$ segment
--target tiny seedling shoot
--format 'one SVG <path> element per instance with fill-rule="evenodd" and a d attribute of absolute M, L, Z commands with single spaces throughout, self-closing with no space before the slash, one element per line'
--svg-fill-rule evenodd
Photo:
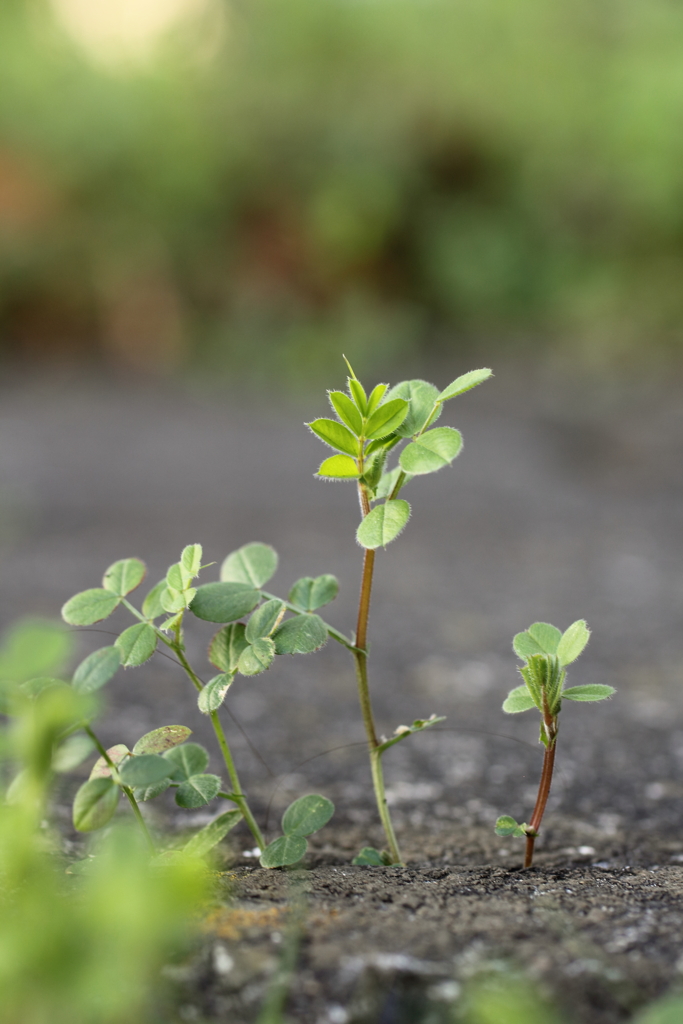
<path fill-rule="evenodd" d="M 381 852 L 367 846 L 353 861 L 360 864 L 400 864 L 402 860 L 386 800 L 382 761 L 385 751 L 408 736 L 443 720 L 435 715 L 398 728 L 390 739 L 378 736 L 371 701 L 368 676 L 368 623 L 376 550 L 396 539 L 406 526 L 411 510 L 407 501 L 399 497 L 402 488 L 416 477 L 432 473 L 450 465 L 462 449 L 462 437 L 459 431 L 449 426 L 433 427 L 446 402 L 481 384 L 491 376 L 491 369 L 474 370 L 459 377 L 443 390 L 423 380 L 404 381 L 390 390 L 386 384 L 378 384 L 368 395 L 348 362 L 348 392 L 330 391 L 329 399 L 336 418 L 319 418 L 307 424 L 313 433 L 336 452 L 320 465 L 316 475 L 327 480 L 353 481 L 357 487 L 361 516 L 356 538 L 364 553 L 356 631 L 351 651 L 355 660 L 359 699 L 368 743 L 372 778 L 379 815 L 385 831 L 388 849 Z M 406 441 L 393 470 L 387 467 L 389 452 Z"/>
<path fill-rule="evenodd" d="M 525 683 L 509 692 L 502 709 L 508 713 L 519 713 L 536 707 L 541 714 L 540 741 L 544 746 L 544 759 L 537 798 L 530 822 L 521 824 L 508 815 L 499 817 L 494 830 L 500 836 L 526 837 L 524 868 L 532 867 L 535 843 L 549 796 L 553 773 L 558 729 L 558 719 L 563 699 L 585 702 L 597 702 L 608 698 L 616 691 L 611 685 L 591 684 L 565 688 L 566 667 L 577 659 L 587 645 L 590 634 L 585 620 L 577 620 L 563 634 L 555 626 L 545 623 L 536 623 L 514 637 L 513 648 L 518 657 L 526 663 L 519 670 Z"/>

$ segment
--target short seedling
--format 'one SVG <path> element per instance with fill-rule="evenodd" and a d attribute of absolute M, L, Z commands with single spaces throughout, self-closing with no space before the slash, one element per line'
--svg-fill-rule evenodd
<path fill-rule="evenodd" d="M 495 828 L 496 833 L 501 836 L 526 837 L 524 868 L 532 867 L 535 839 L 538 834 L 549 795 L 553 775 L 559 715 L 563 699 L 592 702 L 608 699 L 615 691 L 613 687 L 600 684 L 581 685 L 565 689 L 566 666 L 574 662 L 583 651 L 589 640 L 589 631 L 585 620 L 577 620 L 562 634 L 558 628 L 546 623 L 535 623 L 526 631 L 516 635 L 513 641 L 514 652 L 526 664 L 519 669 L 525 684 L 511 690 L 503 705 L 503 710 L 508 713 L 517 713 L 536 708 L 541 712 L 540 742 L 544 745 L 544 760 L 536 803 L 529 823 L 518 824 L 511 816 L 499 816 Z"/>
<path fill-rule="evenodd" d="M 87 782 L 78 789 L 73 806 L 73 823 L 80 832 L 103 828 L 115 813 L 121 794 L 125 794 L 152 848 L 153 844 L 137 802 L 151 800 L 173 786 L 177 805 L 195 810 L 220 797 L 235 804 L 237 809 L 219 816 L 186 844 L 183 852 L 203 856 L 243 817 L 261 852 L 263 866 L 274 867 L 293 863 L 306 853 L 306 836 L 324 826 L 335 808 L 326 798 L 314 795 L 293 803 L 284 818 L 298 823 L 302 806 L 308 809 L 301 823 L 267 846 L 244 793 L 218 712 L 236 675 L 255 676 L 269 668 L 276 655 L 314 652 L 325 644 L 329 633 L 348 646 L 352 643 L 310 611 L 334 599 L 339 585 L 332 575 L 300 580 L 294 585 L 288 603 L 260 590 L 277 569 L 278 557 L 273 548 L 255 542 L 230 553 L 221 566 L 221 582 L 193 586 L 201 569 L 202 549 L 199 544 L 188 545 L 163 579 L 147 594 L 139 611 L 127 598 L 146 577 L 145 563 L 134 557 L 115 562 L 105 573 L 102 586 L 77 594 L 61 609 L 64 621 L 77 626 L 91 625 L 108 617 L 121 604 L 139 621 L 122 632 L 113 645 L 94 651 L 76 669 L 70 686 L 81 695 L 92 694 L 110 681 L 119 669 L 143 665 L 155 652 L 159 642 L 169 649 L 196 689 L 198 710 L 210 717 L 232 787 L 224 792 L 220 776 L 208 773 L 209 753 L 202 745 L 187 741 L 192 731 L 184 725 L 163 726 L 141 737 L 132 750 L 120 743 L 106 751 L 92 729 L 90 719 L 77 723 L 68 742 L 75 746 L 71 757 L 61 756 L 73 768 L 95 747 L 100 755 Z M 209 659 L 221 672 L 204 684 L 186 658 L 182 622 L 188 610 L 201 620 L 223 624 L 210 643 Z M 53 684 L 55 680 L 36 680 L 33 688 Z M 249 615 L 246 623 L 237 620 Z"/>
<path fill-rule="evenodd" d="M 362 519 L 356 533 L 357 542 L 365 549 L 355 638 L 351 648 L 355 662 L 360 704 L 367 737 L 376 802 L 389 848 L 383 853 L 366 846 L 353 862 L 365 864 L 400 864 L 402 860 L 386 800 L 382 763 L 382 753 L 398 742 L 443 720 L 435 715 L 398 728 L 389 740 L 378 736 L 371 703 L 368 678 L 368 622 L 376 549 L 387 545 L 402 532 L 410 516 L 410 504 L 398 496 L 403 486 L 417 476 L 429 474 L 450 465 L 462 449 L 462 437 L 458 430 L 447 426 L 430 429 L 441 413 L 445 402 L 482 383 L 491 376 L 491 369 L 481 369 L 464 374 L 442 391 L 422 380 L 404 381 L 389 391 L 387 384 L 379 384 L 368 395 L 348 363 L 348 392 L 331 391 L 328 398 L 338 419 L 320 418 L 307 424 L 313 433 L 337 453 L 322 462 L 317 474 L 322 479 L 354 481 L 357 486 Z M 396 467 L 390 470 L 386 466 L 388 453 L 403 441 L 408 442 L 401 452 Z"/>

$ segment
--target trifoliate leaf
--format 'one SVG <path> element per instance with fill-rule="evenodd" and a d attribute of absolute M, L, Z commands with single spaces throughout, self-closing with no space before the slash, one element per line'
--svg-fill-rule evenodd
<path fill-rule="evenodd" d="M 444 402 L 461 394 L 479 385 L 492 376 L 492 370 L 485 368 L 482 369 L 470 371 L 460 376 L 438 395 L 439 402 Z"/>
<path fill-rule="evenodd" d="M 284 602 L 275 598 L 268 600 L 253 612 L 247 624 L 245 636 L 247 641 L 252 644 L 260 638 L 269 636 L 285 607 Z"/>
<path fill-rule="evenodd" d="M 433 385 L 420 379 L 401 382 L 389 392 L 387 399 L 401 398 L 409 402 L 409 409 L 405 419 L 396 431 L 402 437 L 412 437 L 423 429 L 433 410 L 439 395 L 438 389 Z M 440 415 L 442 410 L 439 406 L 433 418 L 433 423 Z"/>
<path fill-rule="evenodd" d="M 360 454 L 360 442 L 347 427 L 335 420 L 324 418 L 319 418 L 307 424 L 310 430 L 320 439 L 331 447 L 346 454 L 356 457 Z"/>
<path fill-rule="evenodd" d="M 234 673 L 237 669 L 239 658 L 248 645 L 245 635 L 245 626 L 241 623 L 234 623 L 224 627 L 213 636 L 209 649 L 209 661 L 223 672 Z"/>
<path fill-rule="evenodd" d="M 405 400 L 397 398 L 386 402 L 378 407 L 366 423 L 364 430 L 365 437 L 370 440 L 383 438 L 395 432 L 405 420 L 409 406 Z"/>
<path fill-rule="evenodd" d="M 616 692 L 615 688 L 607 685 L 599 684 L 588 684 L 569 688 L 562 690 L 561 697 L 576 701 L 585 701 L 590 702 L 603 700 L 609 698 Z"/>
<path fill-rule="evenodd" d="M 295 835 L 280 837 L 268 845 L 260 857 L 260 865 L 265 868 L 273 868 L 286 866 L 299 862 L 305 854 L 308 846 L 307 841 L 304 837 Z"/>
<path fill-rule="evenodd" d="M 93 778 L 84 783 L 77 792 L 73 804 L 73 824 L 77 831 L 84 832 L 96 831 L 106 825 L 115 813 L 121 794 L 121 788 L 110 778 Z"/>
<path fill-rule="evenodd" d="M 254 542 L 243 546 L 227 556 L 221 566 L 220 579 L 225 582 L 244 583 L 256 588 L 262 587 L 275 573 L 278 563 L 278 554 L 270 545 Z"/>
<path fill-rule="evenodd" d="M 143 735 L 136 743 L 133 749 L 133 754 L 137 755 L 146 754 L 160 754 L 185 742 L 191 734 L 192 730 L 185 726 L 179 725 L 169 725 L 158 728 Z"/>
<path fill-rule="evenodd" d="M 227 692 L 235 676 L 223 673 L 216 676 L 207 683 L 199 693 L 197 702 L 200 712 L 208 715 L 217 710 L 222 704 L 225 698 Z"/>
<path fill-rule="evenodd" d="M 260 601 L 260 593 L 250 585 L 242 582 L 230 582 L 226 581 L 206 584 L 197 588 L 196 593 L 190 607 L 190 611 L 197 617 L 206 621 L 225 623 L 236 620 L 252 611 Z"/>
<path fill-rule="evenodd" d="M 362 521 L 357 530 L 356 537 L 359 544 L 365 548 L 372 549 L 387 545 L 399 535 L 405 527 L 410 517 L 410 505 L 404 499 L 391 499 L 380 505 L 374 507 Z"/>
<path fill-rule="evenodd" d="M 288 596 L 288 600 L 304 611 L 311 612 L 331 602 L 337 595 L 339 587 L 337 578 L 330 574 L 325 574 L 315 578 L 305 577 L 298 580 L 292 588 Z"/>
<path fill-rule="evenodd" d="M 173 781 L 185 781 L 192 776 L 204 773 L 209 761 L 209 755 L 207 750 L 199 744 L 191 742 L 167 750 L 163 756 L 173 765 L 174 769 L 172 777 Z"/>
<path fill-rule="evenodd" d="M 590 638 L 590 633 L 585 620 L 578 620 L 568 627 L 568 628 L 562 636 L 557 647 L 557 656 L 561 665 L 565 666 L 573 662 L 578 658 L 585 648 Z"/>
<path fill-rule="evenodd" d="M 240 656 L 238 663 L 238 670 L 242 675 L 249 676 L 260 674 L 269 668 L 274 658 L 276 652 L 274 640 L 270 638 L 258 638 L 253 643 L 247 646 Z"/>
<path fill-rule="evenodd" d="M 200 774 L 192 776 L 185 782 L 180 785 L 176 791 L 175 800 L 177 805 L 189 809 L 194 809 L 204 806 L 216 797 L 221 787 L 221 781 L 218 776 L 210 774 Z"/>
<path fill-rule="evenodd" d="M 323 828 L 331 818 L 335 810 L 333 802 L 318 794 L 310 794 L 294 801 L 285 811 L 282 820 L 282 828 L 285 835 L 309 836 Z"/>
<path fill-rule="evenodd" d="M 328 636 L 327 629 L 322 619 L 314 614 L 302 614 L 283 622 L 273 635 L 273 640 L 275 644 L 275 651 L 278 655 L 311 653 L 321 648 L 327 642 Z"/>
<path fill-rule="evenodd" d="M 140 585 L 146 575 L 146 567 L 144 562 L 136 558 L 128 558 L 113 563 L 106 571 L 103 578 L 103 587 L 119 597 L 123 597 Z"/>
<path fill-rule="evenodd" d="M 513 648 L 518 657 L 523 660 L 527 660 L 534 655 L 543 654 L 544 652 L 538 642 L 526 631 L 516 634 L 513 640 Z"/>
<path fill-rule="evenodd" d="M 124 631 L 117 639 L 114 646 L 120 651 L 121 664 L 124 668 L 138 666 L 147 661 L 155 653 L 157 642 L 157 634 L 153 627 L 146 623 L 137 623 Z"/>
<path fill-rule="evenodd" d="M 64 604 L 61 611 L 63 619 L 71 625 L 90 625 L 107 618 L 119 604 L 120 598 L 115 594 L 106 589 L 94 588 L 77 594 Z"/>
<path fill-rule="evenodd" d="M 142 614 L 149 619 L 154 619 L 162 615 L 165 610 L 161 602 L 161 596 L 166 587 L 166 581 L 164 578 L 152 588 L 145 598 L 142 605 Z"/>
<path fill-rule="evenodd" d="M 462 437 L 459 431 L 449 427 L 439 427 L 428 431 L 418 437 L 404 448 L 399 457 L 399 462 L 403 470 L 414 475 L 423 475 L 435 472 L 449 465 L 459 454 L 462 448 Z"/>
<path fill-rule="evenodd" d="M 242 812 L 238 810 L 232 810 L 222 814 L 196 833 L 182 848 L 182 853 L 194 857 L 204 857 L 215 847 L 242 818 Z"/>
<path fill-rule="evenodd" d="M 119 650 L 114 646 L 108 646 L 94 652 L 83 660 L 74 672 L 72 684 L 77 693 L 88 693 L 98 690 L 108 682 L 115 674 L 121 663 Z"/>
<path fill-rule="evenodd" d="M 125 759 L 120 767 L 119 772 L 123 784 L 130 787 L 149 787 L 172 775 L 173 767 L 165 758 L 157 754 L 143 754 Z"/>
<path fill-rule="evenodd" d="M 529 635 L 537 642 L 543 653 L 551 655 L 556 655 L 559 643 L 562 636 L 561 631 L 554 626 L 547 623 L 539 622 L 529 627 L 528 631 Z"/>
<path fill-rule="evenodd" d="M 360 478 L 360 472 L 356 460 L 347 455 L 338 454 L 330 457 L 322 462 L 318 470 L 316 475 L 326 479 L 339 479 L 343 480 L 356 479 Z"/>
<path fill-rule="evenodd" d="M 511 690 L 502 706 L 504 712 L 513 714 L 522 712 L 530 709 L 536 706 L 533 698 L 526 684 Z"/>
<path fill-rule="evenodd" d="M 328 393 L 330 401 L 335 411 L 343 422 L 357 436 L 361 436 L 363 420 L 361 415 L 355 404 L 349 396 L 342 392 L 338 391 L 332 391 Z"/>

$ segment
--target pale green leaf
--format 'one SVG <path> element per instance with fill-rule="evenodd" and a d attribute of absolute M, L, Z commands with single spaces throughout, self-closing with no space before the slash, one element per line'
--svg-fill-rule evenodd
<path fill-rule="evenodd" d="M 0 652 L 0 678 L 19 683 L 39 676 L 53 676 L 60 671 L 69 658 L 73 647 L 72 635 L 58 622 L 36 619 L 23 619 L 11 626 L 4 635 Z"/>
<path fill-rule="evenodd" d="M 322 462 L 318 470 L 316 475 L 326 479 L 337 479 L 346 480 L 359 478 L 360 472 L 356 460 L 347 455 L 338 454 L 330 457 Z"/>
<path fill-rule="evenodd" d="M 180 564 L 190 578 L 194 578 L 199 575 L 203 552 L 202 544 L 192 544 L 185 547 L 181 555 Z"/>
<path fill-rule="evenodd" d="M 119 597 L 123 597 L 138 587 L 146 575 L 146 567 L 144 562 L 136 558 L 127 558 L 113 563 L 106 571 L 103 578 L 103 587 Z"/>
<path fill-rule="evenodd" d="M 166 580 L 163 579 L 153 587 L 146 596 L 142 604 L 142 614 L 149 619 L 154 619 L 162 615 L 165 610 L 160 599 L 163 592 L 166 588 Z"/>
<path fill-rule="evenodd" d="M 412 475 L 405 472 L 400 465 L 390 471 L 383 474 L 375 491 L 375 500 L 387 498 L 392 494 L 400 476 L 404 474 L 403 486 L 412 479 Z"/>
<path fill-rule="evenodd" d="M 242 675 L 249 676 L 260 674 L 270 667 L 276 652 L 275 644 L 272 638 L 259 638 L 246 648 L 240 656 L 238 663 L 238 670 Z"/>
<path fill-rule="evenodd" d="M 237 670 L 239 657 L 248 645 L 245 635 L 245 626 L 241 623 L 233 623 L 218 631 L 212 639 L 209 649 L 209 661 L 222 671 L 232 673 Z"/>
<path fill-rule="evenodd" d="M 331 602 L 337 595 L 339 587 L 337 578 L 330 574 L 325 574 L 315 578 L 305 577 L 298 580 L 292 588 L 288 596 L 288 600 L 304 611 L 311 612 Z"/>
<path fill-rule="evenodd" d="M 385 860 L 381 852 L 375 848 L 371 847 L 363 847 L 360 851 L 352 860 L 352 865 L 359 866 L 385 866 Z"/>
<path fill-rule="evenodd" d="M 341 391 L 332 391 L 328 393 L 330 401 L 335 411 L 344 424 L 351 429 L 356 436 L 360 436 L 362 429 L 363 419 L 358 409 L 350 397 Z"/>
<path fill-rule="evenodd" d="M 273 635 L 275 646 L 275 651 L 278 655 L 311 653 L 321 648 L 327 642 L 328 636 L 327 629 L 324 622 L 317 614 L 301 614 L 283 622 Z"/>
<path fill-rule="evenodd" d="M 403 499 L 388 500 L 383 504 L 375 506 L 363 520 L 357 530 L 356 537 L 359 544 L 364 548 L 373 549 L 386 545 L 396 538 L 406 526 L 410 516 L 410 505 Z"/>
<path fill-rule="evenodd" d="M 601 684 L 587 684 L 564 689 L 561 694 L 561 697 L 576 701 L 600 701 L 610 697 L 617 691 L 613 687 Z"/>
<path fill-rule="evenodd" d="M 158 728 L 143 735 L 134 745 L 133 754 L 137 755 L 154 753 L 160 754 L 185 742 L 193 731 L 184 725 L 169 725 Z"/>
<path fill-rule="evenodd" d="M 69 737 L 57 747 L 52 756 L 52 768 L 55 772 L 62 773 L 70 771 L 80 765 L 94 750 L 94 744 L 90 737 L 83 733 L 78 733 Z"/>
<path fill-rule="evenodd" d="M 395 432 L 405 420 L 409 406 L 405 400 L 397 398 L 386 402 L 378 407 L 368 420 L 364 429 L 364 435 L 368 440 L 384 438 Z"/>
<path fill-rule="evenodd" d="M 209 763 L 209 755 L 207 750 L 199 744 L 191 742 L 175 747 L 166 751 L 163 756 L 174 766 L 174 772 L 172 777 L 174 781 L 184 781 L 195 775 L 203 774 Z"/>
<path fill-rule="evenodd" d="M 412 437 L 423 429 L 436 405 L 439 394 L 438 389 L 433 385 L 425 381 L 417 379 L 402 382 L 394 387 L 387 396 L 388 399 L 401 398 L 409 402 L 409 409 L 405 419 L 397 430 L 398 434 L 403 437 Z M 432 423 L 441 415 L 441 407 L 437 406 Z"/>
<path fill-rule="evenodd" d="M 210 583 L 197 588 L 195 596 L 190 606 L 192 613 L 199 618 L 207 621 L 225 623 L 238 619 L 252 611 L 260 601 L 260 593 L 247 583 L 226 581 L 224 582 Z"/>
<path fill-rule="evenodd" d="M 142 665 L 155 653 L 157 642 L 157 635 L 155 629 L 147 623 L 137 623 L 125 630 L 115 641 L 115 645 L 120 652 L 121 664 L 124 668 Z"/>
<path fill-rule="evenodd" d="M 301 836 L 294 835 L 280 837 L 266 847 L 260 857 L 260 865 L 265 868 L 274 868 L 287 866 L 296 863 L 302 859 L 308 847 L 307 840 Z"/>
<path fill-rule="evenodd" d="M 399 462 L 402 469 L 414 475 L 422 475 L 435 472 L 449 465 L 459 455 L 462 448 L 462 437 L 460 432 L 450 427 L 439 427 L 428 431 L 409 443 L 399 456 Z"/>
<path fill-rule="evenodd" d="M 107 618 L 119 604 L 120 598 L 108 590 L 99 588 L 94 588 L 77 594 L 64 604 L 61 611 L 63 619 L 71 625 L 90 625 Z"/>
<path fill-rule="evenodd" d="M 531 657 L 538 654 L 544 654 L 543 650 L 536 640 L 526 631 L 514 635 L 513 641 L 513 648 L 518 657 L 523 660 L 527 660 Z"/>
<path fill-rule="evenodd" d="M 526 837 L 526 824 L 519 825 L 514 818 L 505 815 L 498 817 L 495 828 L 495 833 L 500 836 Z"/>
<path fill-rule="evenodd" d="M 75 690 L 80 693 L 86 693 L 96 691 L 106 684 L 115 674 L 121 663 L 119 650 L 114 646 L 108 646 L 95 651 L 83 660 L 74 672 L 72 683 Z"/>
<path fill-rule="evenodd" d="M 551 655 L 556 655 L 559 643 L 562 635 L 559 629 L 549 623 L 538 622 L 530 626 L 527 632 L 538 644 L 542 652 Z"/>
<path fill-rule="evenodd" d="M 166 576 L 166 585 L 172 590 L 182 592 L 186 587 L 189 581 L 184 574 L 183 569 L 180 563 L 175 563 L 169 567 Z"/>
<path fill-rule="evenodd" d="M 196 833 L 182 848 L 182 853 L 194 857 L 204 857 L 215 847 L 242 818 L 242 812 L 238 810 L 232 810 L 222 814 Z"/>
<path fill-rule="evenodd" d="M 168 586 L 160 593 L 160 602 L 164 611 L 172 615 L 182 611 L 187 607 L 196 594 L 196 590 L 192 588 L 185 591 Z"/>
<path fill-rule="evenodd" d="M 278 565 L 278 556 L 276 550 L 269 545 L 253 542 L 242 547 L 228 555 L 222 564 L 220 572 L 221 581 L 249 584 L 256 588 L 262 587 L 274 574 Z"/>
<path fill-rule="evenodd" d="M 232 674 L 223 673 L 216 676 L 209 681 L 198 694 L 198 709 L 204 714 L 208 715 L 217 710 L 222 704 L 234 677 Z"/>
<path fill-rule="evenodd" d="M 360 445 L 358 440 L 347 427 L 335 420 L 324 418 L 319 418 L 307 424 L 310 430 L 320 439 L 334 449 L 355 457 L 360 454 Z"/>
<path fill-rule="evenodd" d="M 502 706 L 503 711 L 511 714 L 523 712 L 537 706 L 527 686 L 523 685 L 511 690 Z"/>
<path fill-rule="evenodd" d="M 385 384 L 377 384 L 367 399 L 366 417 L 370 417 L 379 406 L 383 400 L 389 386 Z M 403 396 L 394 396 L 397 397 L 405 397 Z"/>
<path fill-rule="evenodd" d="M 51 677 L 39 677 L 34 679 L 28 680 L 19 685 L 21 692 L 28 697 L 34 699 L 40 696 L 46 690 L 58 686 L 70 685 L 62 680 Z"/>
<path fill-rule="evenodd" d="M 590 633 L 585 620 L 579 620 L 570 625 L 562 636 L 557 647 L 557 656 L 561 665 L 565 666 L 573 662 L 578 658 L 585 648 L 590 638 Z"/>
<path fill-rule="evenodd" d="M 273 630 L 285 607 L 284 602 L 275 598 L 266 601 L 252 613 L 246 627 L 246 640 L 251 644 L 260 638 L 269 636 Z"/>
<path fill-rule="evenodd" d="M 172 775 L 174 769 L 165 758 L 157 754 L 144 754 L 125 759 L 121 765 L 119 772 L 123 784 L 130 787 L 148 787 Z"/>
<path fill-rule="evenodd" d="M 131 752 L 125 744 L 117 744 L 107 749 L 106 753 L 110 761 L 117 767 L 127 758 L 129 757 Z M 111 769 L 107 760 L 103 757 L 99 757 L 91 770 L 89 777 L 90 779 L 111 777 Z"/>
<path fill-rule="evenodd" d="M 334 804 L 328 799 L 318 794 L 310 794 L 294 801 L 285 811 L 282 820 L 282 828 L 285 835 L 308 836 L 322 829 L 332 817 L 335 809 Z"/>
<path fill-rule="evenodd" d="M 359 410 L 364 417 L 367 413 L 368 401 L 364 388 L 353 373 L 347 380 L 350 395 Z"/>
<path fill-rule="evenodd" d="M 470 371 L 460 376 L 438 395 L 438 400 L 441 402 L 447 401 L 479 385 L 492 376 L 492 370 L 487 368 Z"/>
<path fill-rule="evenodd" d="M 192 776 L 185 782 L 180 785 L 176 791 L 175 800 L 177 805 L 189 809 L 194 809 L 204 806 L 216 797 L 221 787 L 221 781 L 218 776 L 210 774 L 200 774 Z"/>
<path fill-rule="evenodd" d="M 77 831 L 88 832 L 98 830 L 108 823 L 115 813 L 121 794 L 119 786 L 110 778 L 92 778 L 83 784 L 76 793 L 73 805 L 73 824 Z"/>

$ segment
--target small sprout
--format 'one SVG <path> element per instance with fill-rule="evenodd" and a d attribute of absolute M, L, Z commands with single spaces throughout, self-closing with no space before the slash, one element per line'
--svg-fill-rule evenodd
<path fill-rule="evenodd" d="M 324 827 L 334 814 L 334 804 L 327 798 L 318 794 L 313 794 L 299 798 L 293 802 L 284 813 L 282 820 L 283 835 L 272 842 L 261 853 L 260 862 L 263 867 L 270 868 L 289 866 L 300 861 L 305 854 L 308 847 L 306 838 Z"/>

